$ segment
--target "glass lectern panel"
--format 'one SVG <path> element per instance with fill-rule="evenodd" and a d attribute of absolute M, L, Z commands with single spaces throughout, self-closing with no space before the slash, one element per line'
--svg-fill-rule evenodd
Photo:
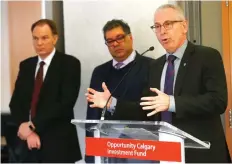
<path fill-rule="evenodd" d="M 202 141 L 191 135 L 177 128 L 170 124 L 165 122 L 151 121 L 122 121 L 100 120 L 79 120 L 75 119 L 71 121 L 71 122 L 76 125 L 91 132 L 98 131 L 99 131 L 101 138 L 131 138 L 145 140 L 159 140 L 159 134 L 161 133 L 165 133 L 178 136 L 184 139 L 185 147 L 186 148 L 196 148 L 209 149 L 210 147 L 210 143 L 206 141 Z"/>

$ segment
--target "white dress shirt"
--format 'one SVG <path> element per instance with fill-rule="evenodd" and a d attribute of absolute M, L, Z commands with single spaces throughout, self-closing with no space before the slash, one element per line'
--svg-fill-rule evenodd
<path fill-rule="evenodd" d="M 51 62 L 53 57 L 54 57 L 56 49 L 54 48 L 52 52 L 51 52 L 43 61 L 39 55 L 38 56 L 38 60 L 35 73 L 35 78 L 36 76 L 40 66 L 40 62 L 42 61 L 46 62 L 45 63 L 43 67 L 43 79 L 45 79 L 47 71 Z"/>

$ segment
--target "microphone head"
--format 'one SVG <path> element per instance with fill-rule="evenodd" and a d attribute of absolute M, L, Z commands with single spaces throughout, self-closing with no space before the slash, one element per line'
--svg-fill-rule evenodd
<path fill-rule="evenodd" d="M 153 46 L 149 48 L 149 51 L 153 51 L 154 50 L 154 46 Z"/>

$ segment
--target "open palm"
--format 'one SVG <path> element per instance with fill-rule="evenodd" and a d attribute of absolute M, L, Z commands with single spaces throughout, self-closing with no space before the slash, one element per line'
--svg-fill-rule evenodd
<path fill-rule="evenodd" d="M 85 94 L 87 99 L 87 101 L 93 103 L 89 106 L 92 108 L 96 108 L 94 107 L 100 108 L 104 108 L 104 105 L 105 107 L 107 101 L 111 94 L 108 89 L 105 83 L 103 82 L 102 84 L 103 92 L 99 92 L 91 88 L 89 88 L 87 89 L 87 93 Z"/>

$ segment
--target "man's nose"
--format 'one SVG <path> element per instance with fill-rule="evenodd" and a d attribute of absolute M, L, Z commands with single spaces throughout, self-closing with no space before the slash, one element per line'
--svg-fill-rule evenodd
<path fill-rule="evenodd" d="M 164 26 L 161 26 L 160 28 L 160 32 L 161 34 L 165 34 L 166 32 L 166 28 L 165 30 Z"/>
<path fill-rule="evenodd" d="M 115 47 L 119 45 L 119 43 L 115 40 L 113 43 L 114 48 Z"/>
<path fill-rule="evenodd" d="M 41 45 L 42 44 L 42 40 L 40 39 L 38 39 L 37 44 L 37 45 Z"/>

